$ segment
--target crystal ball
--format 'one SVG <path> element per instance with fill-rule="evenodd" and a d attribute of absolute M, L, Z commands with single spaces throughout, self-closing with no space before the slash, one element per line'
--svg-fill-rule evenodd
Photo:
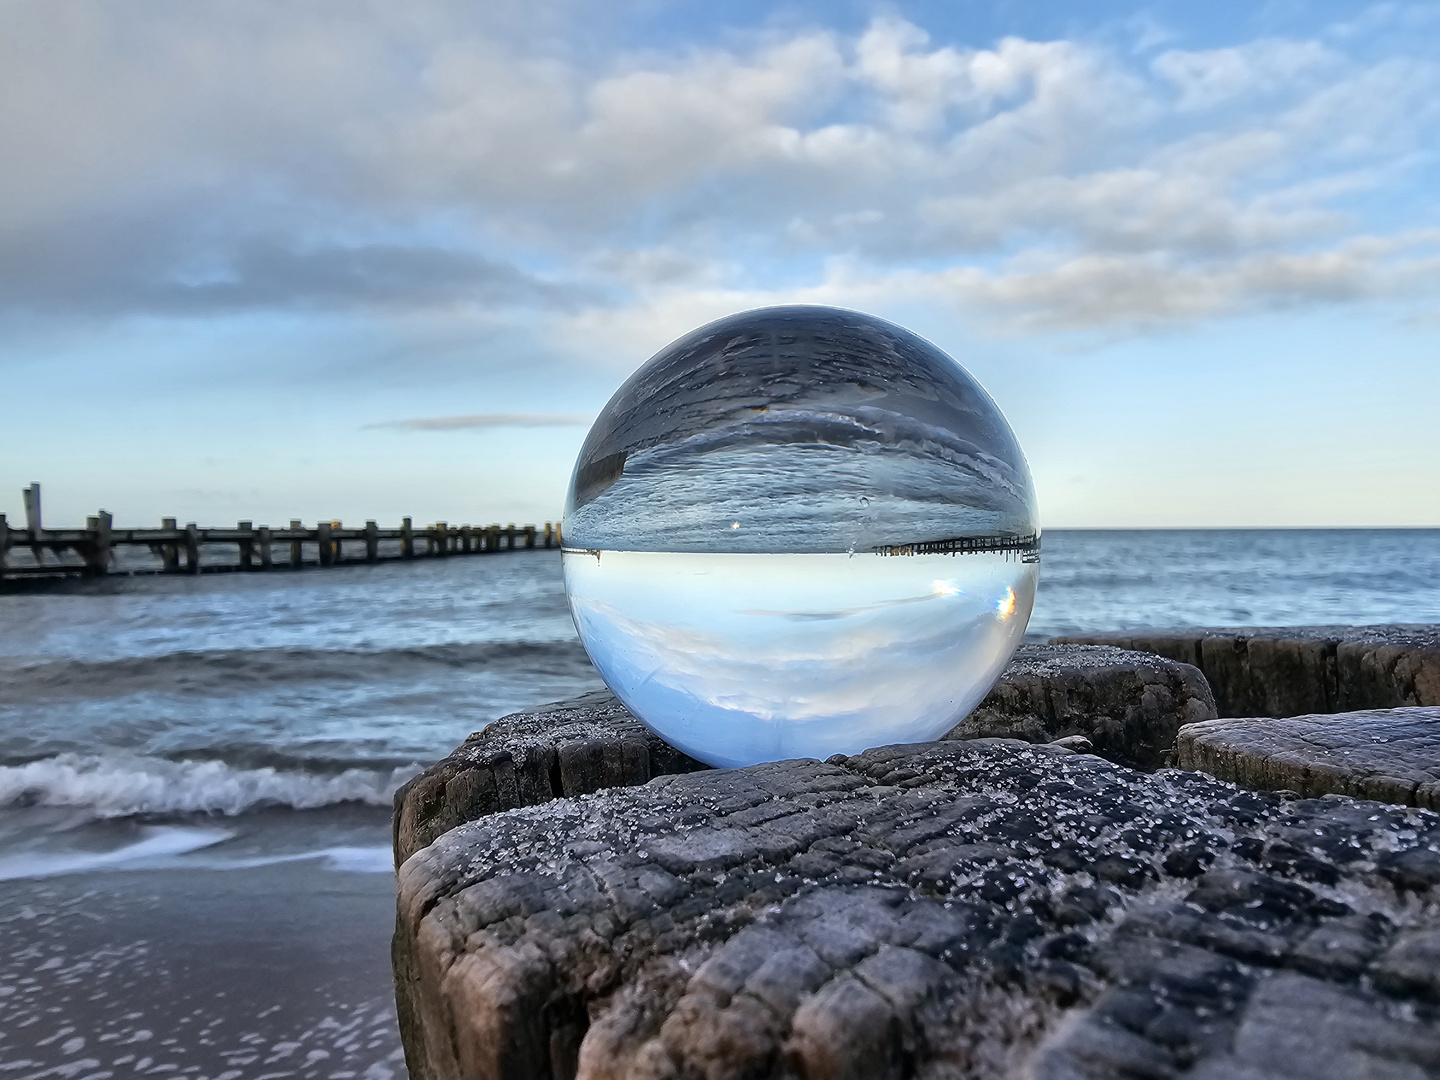
<path fill-rule="evenodd" d="M 1041 547 L 1036 504 L 1029 468 L 1006 418 L 978 382 L 939 348 L 895 324 L 850 310 L 788 305 L 749 311 L 715 321 L 677 340 L 640 367 L 611 398 L 589 432 L 574 467 L 563 519 L 565 589 L 578 634 L 602 678 L 630 711 L 661 738 L 694 758 L 718 767 L 855 752 L 879 745 L 936 740 L 966 716 L 988 692 L 1021 640 L 1033 606 Z"/>

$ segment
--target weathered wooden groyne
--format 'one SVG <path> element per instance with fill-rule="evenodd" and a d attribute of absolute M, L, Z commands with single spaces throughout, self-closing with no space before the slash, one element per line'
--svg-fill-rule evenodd
<path fill-rule="evenodd" d="M 402 1038 L 411 1080 L 491 1080 L 722 1077 L 789 1080 L 1205 1078 L 1339 1080 L 1440 1075 L 1440 814 L 1440 708 L 1422 704 L 1322 716 L 1211 718 L 1216 702 L 1200 669 L 1175 659 L 1095 644 L 1026 645 L 978 710 L 942 742 L 874 748 L 855 755 L 709 771 L 654 737 L 607 691 L 496 720 L 396 794 L 397 921 L 392 953 Z M 1370 649 L 1373 680 L 1340 682 L 1349 707 L 1426 693 L 1439 627 L 1278 628 L 1246 657 L 1253 685 L 1272 687 L 1325 670 L 1289 662 L 1324 640 Z M 1173 736 L 1180 768 L 1155 768 Z M 1308 700 L 1302 687 L 1275 700 Z"/>
<path fill-rule="evenodd" d="M 307 527 L 298 519 L 279 529 L 242 520 L 232 527 L 202 527 L 165 517 L 158 528 L 115 528 L 111 515 L 103 510 L 88 519 L 84 528 L 48 529 L 42 523 L 39 483 L 25 489 L 26 527 L 16 528 L 0 513 L 0 585 L 41 577 L 98 576 L 113 572 L 118 550 L 128 547 L 149 551 L 154 563 L 126 569 L 130 573 L 197 573 L 221 571 L 255 571 L 308 566 L 328 567 L 348 564 L 562 546 L 559 523 L 536 525 L 455 525 L 444 521 L 416 527 L 408 516 L 398 528 L 380 528 L 373 519 L 357 529 L 332 520 Z M 234 550 L 231 559 L 218 556 L 216 547 Z"/>

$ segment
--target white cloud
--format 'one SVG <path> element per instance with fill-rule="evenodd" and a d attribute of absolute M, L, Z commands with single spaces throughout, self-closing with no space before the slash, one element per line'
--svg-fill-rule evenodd
<path fill-rule="evenodd" d="M 1147 326 L 1257 310 L 1403 296 L 1440 271 L 1440 232 L 1430 230 L 1399 237 L 1355 240 L 1322 252 L 1250 254 L 1231 260 L 1189 265 L 1153 255 L 1080 255 L 1048 267 L 991 275 L 968 269 L 937 275 L 963 303 L 990 309 L 993 324 L 1014 333 L 1083 330 L 1107 326 Z"/>
<path fill-rule="evenodd" d="M 1257 306 L 1406 295 L 1433 273 L 1414 237 L 1367 224 L 1364 198 L 1401 178 L 1440 127 L 1440 79 L 1435 62 L 1398 56 L 1364 59 L 1345 51 L 1357 29 L 1314 40 L 1266 39 L 1198 52 L 1172 48 L 1145 62 L 1084 41 L 1003 39 L 986 49 L 934 41 L 924 28 L 887 15 L 850 38 L 827 29 L 771 30 L 703 48 L 592 51 L 582 8 L 506 5 L 332 3 L 164 6 L 18 0 L 0 44 L 0 307 L 116 313 L 310 305 L 568 309 L 560 335 L 605 325 L 649 339 L 661 324 L 680 332 L 704 316 L 778 297 L 874 303 L 907 289 L 1011 331 L 1142 325 L 1223 315 Z"/>
<path fill-rule="evenodd" d="M 1322 304 L 1413 296 L 1440 276 L 1440 228 L 1381 239 L 1364 238 L 1319 253 L 1258 253 L 1234 259 L 1191 264 L 1151 252 L 1018 257 L 993 270 L 969 266 L 930 271 L 913 270 L 871 271 L 843 262 L 832 263 L 823 279 L 803 286 L 775 289 L 677 288 L 649 290 L 629 304 L 587 308 L 555 320 L 557 339 L 619 367 L 631 366 L 694 327 L 734 311 L 774 304 L 827 304 L 877 312 L 920 303 L 954 311 L 976 325 L 1001 335 L 1149 328 L 1217 316 Z"/>
<path fill-rule="evenodd" d="M 715 169 L 739 168 L 805 154 L 805 139 L 792 121 L 832 97 L 840 82 L 842 60 L 831 36 L 813 33 L 767 48 L 747 60 L 728 54 L 703 53 L 686 59 L 683 67 L 633 71 L 598 81 L 587 96 L 588 118 L 580 132 L 583 147 L 610 175 L 623 179 L 640 192 L 674 185 Z"/>
<path fill-rule="evenodd" d="M 1159 55 L 1152 63 L 1153 71 L 1176 88 L 1179 94 L 1178 106 L 1182 111 L 1206 109 L 1244 97 L 1291 92 L 1299 86 L 1313 85 L 1317 79 L 1344 69 L 1345 65 L 1341 57 L 1320 42 L 1266 39 L 1240 46 L 1200 51 L 1169 50 Z"/>
<path fill-rule="evenodd" d="M 1201 173 L 1165 170 L 1153 165 L 1140 168 L 1123 168 L 1076 176 L 1045 176 L 1021 182 L 993 194 L 929 199 L 919 205 L 920 218 L 960 248 L 991 247 L 1018 230 L 1042 234 L 1067 231 L 1090 249 L 1100 251 L 1157 251 L 1217 254 L 1314 235 L 1337 225 L 1336 216 L 1311 207 L 1283 211 L 1269 198 L 1238 202 L 1227 190 L 1222 178 Z"/>

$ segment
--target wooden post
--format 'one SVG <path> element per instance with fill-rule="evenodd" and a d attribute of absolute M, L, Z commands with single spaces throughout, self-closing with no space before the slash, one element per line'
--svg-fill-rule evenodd
<path fill-rule="evenodd" d="M 292 568 L 298 568 L 302 565 L 303 551 L 302 540 L 292 538 L 290 546 L 290 564 Z M 302 521 L 293 518 L 289 524 L 289 530 L 295 532 L 303 529 Z"/>
<path fill-rule="evenodd" d="M 563 548 L 562 523 L 556 521 L 554 530 L 555 544 L 556 548 Z"/>
<path fill-rule="evenodd" d="M 537 530 L 534 525 L 524 526 L 524 547 L 527 549 L 534 549 L 536 545 Z"/>
<path fill-rule="evenodd" d="M 254 542 L 252 521 L 239 521 L 237 525 L 237 530 L 247 535 L 242 536 L 238 541 L 239 563 L 242 569 L 248 570 L 253 569 Z"/>
<path fill-rule="evenodd" d="M 107 566 L 110 560 L 113 550 L 113 515 L 102 508 L 98 513 L 101 535 L 105 548 Z"/>
<path fill-rule="evenodd" d="M 334 520 L 330 523 L 332 530 L 332 546 L 331 565 L 335 565 L 341 562 L 343 551 L 342 541 L 337 535 L 342 528 L 342 523 L 338 520 Z"/>
<path fill-rule="evenodd" d="M 317 522 L 316 534 L 318 549 L 319 564 L 323 567 L 332 565 L 333 560 L 333 546 L 331 540 L 331 533 L 332 527 L 330 522 Z"/>
<path fill-rule="evenodd" d="M 470 525 L 465 525 L 460 528 L 460 542 L 462 554 L 468 554 L 472 552 L 473 533 Z"/>
<path fill-rule="evenodd" d="M 186 524 L 185 533 L 186 570 L 189 574 L 198 574 L 200 569 L 199 540 L 197 524 L 193 522 Z"/>
<path fill-rule="evenodd" d="M 406 516 L 402 521 L 401 534 L 401 554 L 403 558 L 414 558 L 414 531 L 411 517 Z"/>
<path fill-rule="evenodd" d="M 86 572 L 90 575 L 104 575 L 108 570 L 112 552 L 112 532 L 113 518 L 111 514 L 102 510 L 96 516 L 87 518 L 87 527 L 90 537 L 82 553 L 86 563 Z"/>
<path fill-rule="evenodd" d="M 0 585 L 3 585 L 6 572 L 10 530 L 5 513 L 0 513 Z"/>
<path fill-rule="evenodd" d="M 267 526 L 262 525 L 258 530 L 258 540 L 260 560 L 260 568 L 265 571 L 272 568 L 271 529 Z"/>
<path fill-rule="evenodd" d="M 366 539 L 366 561 L 373 563 L 379 560 L 379 549 L 378 526 L 374 520 L 367 520 L 365 527 Z"/>
<path fill-rule="evenodd" d="M 551 523 L 546 521 L 543 532 L 543 544 L 544 548 L 548 549 L 552 548 L 553 532 Z"/>
<path fill-rule="evenodd" d="M 510 523 L 506 528 L 506 532 L 507 550 L 514 550 L 515 546 L 516 530 L 514 523 Z"/>
<path fill-rule="evenodd" d="M 99 536 L 95 536 L 96 558 L 102 568 L 100 573 L 107 573 L 115 551 L 115 516 L 107 510 L 100 510 L 99 515 Z"/>
<path fill-rule="evenodd" d="M 444 556 L 449 554 L 449 530 L 448 523 L 441 521 L 436 524 L 436 534 L 438 546 L 438 554 Z"/>
<path fill-rule="evenodd" d="M 163 571 L 172 573 L 179 571 L 179 550 L 178 545 L 173 539 L 160 545 L 160 550 Z M 172 517 L 162 518 L 161 528 L 172 532 L 178 528 L 176 519 Z"/>
<path fill-rule="evenodd" d="M 23 497 L 27 528 L 30 534 L 32 555 L 37 565 L 43 562 L 43 548 L 39 542 L 42 530 L 40 487 L 39 482 L 33 482 L 23 491 Z"/>
<path fill-rule="evenodd" d="M 26 516 L 27 528 L 33 535 L 38 533 L 42 530 L 41 497 L 41 490 L 39 482 L 33 482 L 23 491 L 24 507 Z"/>

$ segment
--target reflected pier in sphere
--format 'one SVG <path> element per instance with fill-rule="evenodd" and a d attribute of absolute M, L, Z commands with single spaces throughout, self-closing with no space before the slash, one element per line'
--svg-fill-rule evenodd
<path fill-rule="evenodd" d="M 1040 556 L 1040 538 L 1038 534 L 1020 537 L 1003 536 L 977 537 L 964 537 L 935 541 L 924 541 L 876 547 L 876 553 L 888 556 L 909 556 L 927 554 L 946 554 L 1003 553 L 1017 557 L 1026 562 L 1038 563 Z"/>

